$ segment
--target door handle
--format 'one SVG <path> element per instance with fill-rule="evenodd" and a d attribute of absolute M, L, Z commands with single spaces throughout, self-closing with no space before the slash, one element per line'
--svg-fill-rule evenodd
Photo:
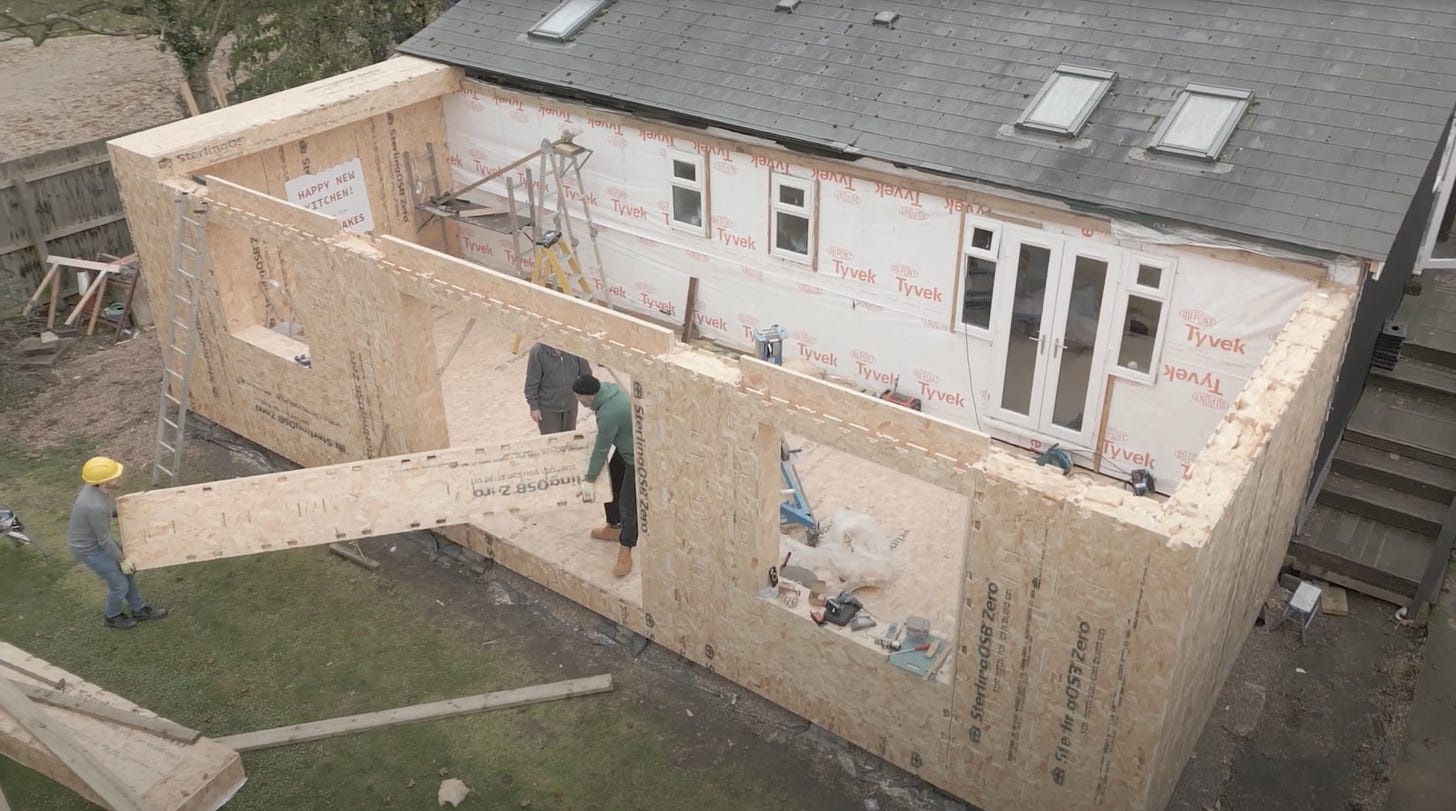
<path fill-rule="evenodd" d="M 1045 333 L 1038 332 L 1035 338 L 1031 339 L 1038 345 L 1038 354 L 1042 354 L 1045 348 L 1044 341 L 1045 337 Z"/>
<path fill-rule="evenodd" d="M 1056 338 L 1053 342 L 1053 360 L 1059 357 L 1062 350 L 1066 348 L 1066 344 L 1064 338 Z"/>

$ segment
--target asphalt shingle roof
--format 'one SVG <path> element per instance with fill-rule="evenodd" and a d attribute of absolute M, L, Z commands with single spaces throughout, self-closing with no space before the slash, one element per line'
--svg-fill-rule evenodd
<path fill-rule="evenodd" d="M 803 0 L 793 14 L 773 12 L 776 0 L 617 0 L 567 46 L 523 36 L 558 0 L 462 0 L 399 50 L 463 67 L 480 78 L 650 114 L 677 116 L 806 147 L 855 146 L 862 155 L 1070 201 L 1373 259 L 1384 259 L 1456 103 L 1456 4 L 1449 0 L 1126 0 Z M 1253 90 L 1255 99 L 1224 150 L 1217 169 L 1200 162 L 1143 153 L 1182 88 L 1190 82 Z M 1117 80 L 1073 143 L 1008 130 L 1056 66 L 1064 63 L 1117 71 Z M 893 29 L 870 25 L 872 14 L 889 8 L 902 14 Z"/>

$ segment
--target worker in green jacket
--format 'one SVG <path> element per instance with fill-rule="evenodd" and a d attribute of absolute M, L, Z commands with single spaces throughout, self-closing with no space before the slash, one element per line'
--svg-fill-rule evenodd
<path fill-rule="evenodd" d="M 574 382 L 572 389 L 580 403 L 596 413 L 597 434 L 581 489 L 582 501 L 589 503 L 595 500 L 595 483 L 613 450 L 623 465 L 620 481 L 613 481 L 613 487 L 618 490 L 613 495 L 621 520 L 620 532 L 594 531 L 591 537 L 604 540 L 617 540 L 619 546 L 618 557 L 613 572 L 616 577 L 625 577 L 632 569 L 632 552 L 638 537 L 636 484 L 631 405 L 628 398 L 618 385 L 601 382 L 593 375 L 583 375 Z"/>

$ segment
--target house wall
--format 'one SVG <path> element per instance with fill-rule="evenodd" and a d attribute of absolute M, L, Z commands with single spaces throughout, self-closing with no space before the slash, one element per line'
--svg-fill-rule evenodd
<path fill-rule="evenodd" d="M 1153 469 L 1160 491 L 1171 492 L 1320 272 L 1312 267 L 1275 267 L 1246 255 L 1139 244 L 1114 237 L 1108 223 L 937 183 L 920 182 L 850 163 L 817 160 L 795 153 L 469 81 L 444 99 L 449 161 L 457 188 L 494 172 L 569 130 L 581 132 L 574 142 L 595 150 L 583 169 L 584 193 L 600 231 L 601 260 L 582 250 L 599 292 L 613 306 L 682 324 L 689 278 L 699 278 L 693 321 L 699 335 L 752 351 L 752 329 L 776 323 L 791 329 L 784 353 L 876 393 L 893 385 L 921 397 L 927 412 L 1039 451 L 1047 437 L 990 420 L 996 348 L 989 332 L 956 329 L 962 246 L 969 226 L 1000 227 L 1003 245 L 1014 232 L 1053 236 L 1061 244 L 1170 261 L 1176 268 L 1153 382 L 1112 375 L 1115 349 L 1094 373 L 1094 409 L 1107 415 L 1104 426 L 1077 461 L 1122 479 L 1137 466 Z M 770 253 L 770 178 L 782 174 L 813 181 L 817 188 L 816 242 L 812 265 Z M 703 156 L 711 227 L 706 236 L 679 229 L 668 222 L 671 155 Z M 515 247 L 506 236 L 471 225 L 460 226 L 459 254 L 496 269 L 511 269 Z M 572 187 L 568 209 L 580 217 L 580 193 Z M 512 173 L 520 195 L 526 166 Z M 482 187 L 505 196 L 504 181 Z M 533 177 L 551 206 L 555 197 Z"/>
<path fill-rule="evenodd" d="M 209 200 L 209 269 L 218 291 L 257 277 L 254 257 L 232 248 L 256 240 L 293 271 L 314 365 L 308 369 L 232 334 L 220 296 L 203 300 L 204 327 L 212 345 L 192 383 L 199 412 L 307 466 L 438 447 L 446 442 L 439 381 L 428 344 L 431 307 L 461 312 L 600 360 L 631 378 L 642 503 L 641 604 L 608 596 L 575 574 L 546 567 L 525 548 L 465 526 L 450 534 L 551 587 L 989 811 L 1035 808 L 1151 809 L 1163 806 L 1283 552 L 1300 489 L 1290 485 L 1311 459 L 1316 425 L 1303 410 L 1327 397 L 1351 301 L 1350 290 L 1327 284 L 1309 293 L 1242 395 L 1231 404 L 1177 497 L 1163 505 L 1080 473 L 1065 478 L 936 413 L 919 414 L 793 371 L 746 358 L 727 359 L 679 344 L 670 331 L 393 236 L 341 232 L 337 221 L 254 190 L 272 181 L 244 176 L 246 160 L 299 140 L 339 137 L 360 147 L 362 165 L 386 165 L 401 141 L 359 135 L 387 97 L 404 109 L 450 92 L 459 74 L 399 58 L 374 68 L 112 143 L 114 162 L 149 286 L 167 290 L 176 193 Z M 778 440 L 787 431 L 968 497 L 957 624 L 946 680 L 924 680 L 894 668 L 866 641 L 829 631 L 756 596 L 778 554 Z M 186 178 L 210 169 L 176 160 L 240 121 L 251 121 L 237 153 L 215 158 L 239 183 L 208 176 L 203 190 Z M 282 394 L 298 406 L 286 423 L 263 413 Z M 444 135 L 429 112 L 407 146 Z M 285 509 L 288 503 L 264 496 L 253 510 Z M 122 508 L 123 534 L 162 529 L 132 527 Z"/>

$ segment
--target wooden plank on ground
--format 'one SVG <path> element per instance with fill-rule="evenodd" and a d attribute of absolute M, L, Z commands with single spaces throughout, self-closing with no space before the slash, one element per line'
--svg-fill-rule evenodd
<path fill-rule="evenodd" d="M 131 560 L 144 569 L 406 532 L 473 523 L 491 514 L 543 512 L 575 498 L 592 442 L 580 434 L 558 434 L 494 446 L 445 449 L 134 494 L 117 499 L 121 535 Z"/>
<path fill-rule="evenodd" d="M 49 723 L 42 713 L 16 685 L 7 679 L 0 679 L 0 708 L 98 795 L 116 811 L 145 811 L 145 806 L 140 796 L 97 761 L 62 727 Z"/>
<path fill-rule="evenodd" d="M 45 687 L 16 683 L 16 687 L 30 699 L 41 703 L 74 711 L 96 718 L 113 722 L 183 743 L 192 743 L 202 736 L 200 732 L 164 718 L 144 715 L 81 696 L 68 694 Z"/>
<path fill-rule="evenodd" d="M 39 682 L 57 690 L 63 690 L 66 685 L 65 680 L 54 680 L 46 676 L 37 673 L 21 665 L 4 658 L 0 658 L 0 666 Z"/>
<path fill-rule="evenodd" d="M 1321 603 L 1321 612 L 1331 616 L 1349 616 L 1348 594 L 1346 590 L 1337 585 L 1329 584 L 1324 587 L 1324 592 Z"/>
<path fill-rule="evenodd" d="M 240 734 L 216 739 L 218 743 L 240 752 L 310 741 L 362 731 L 459 716 L 486 711 L 525 706 L 552 700 L 607 692 L 613 688 L 610 673 L 596 676 L 392 709 Z"/>

